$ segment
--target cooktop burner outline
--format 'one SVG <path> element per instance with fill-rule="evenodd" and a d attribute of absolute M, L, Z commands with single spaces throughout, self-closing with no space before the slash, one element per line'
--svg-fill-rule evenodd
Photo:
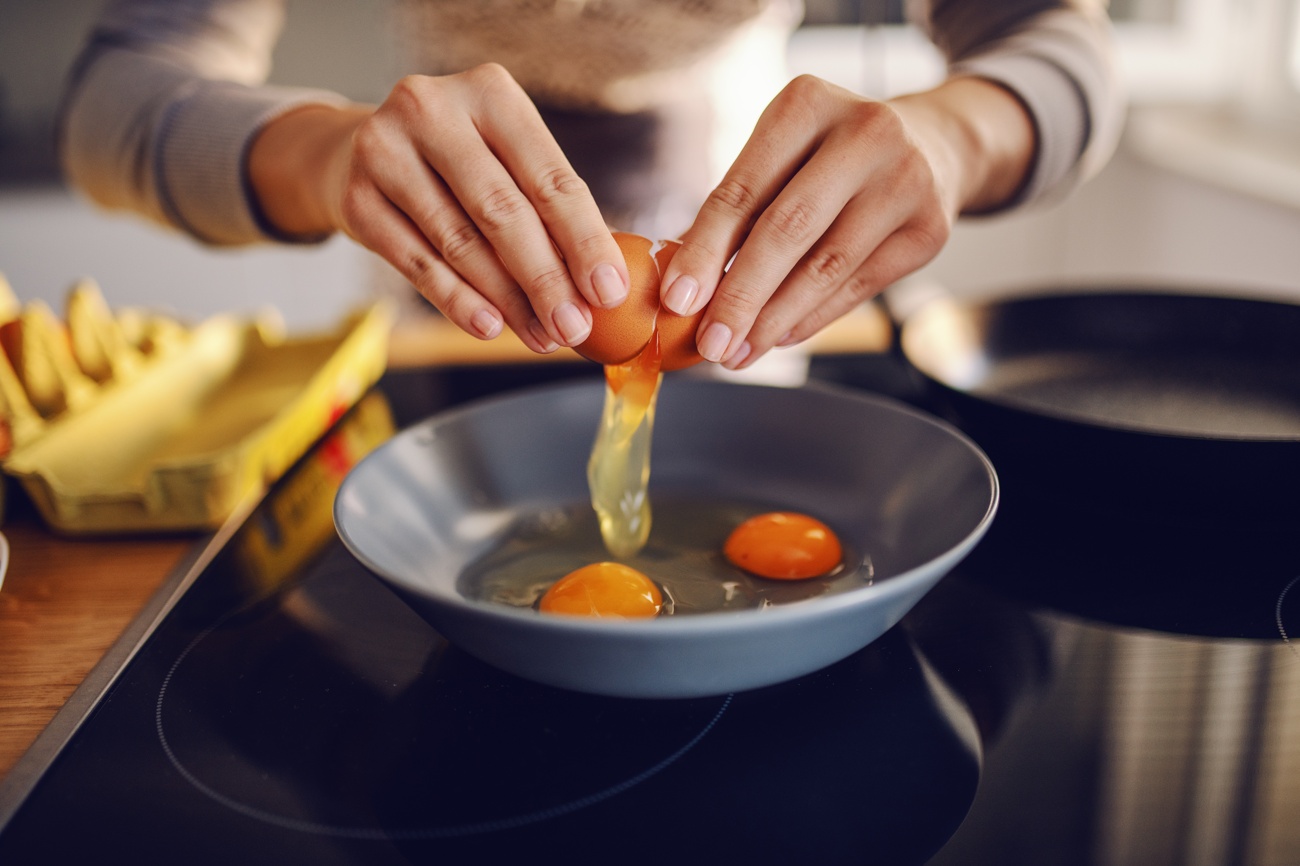
<path fill-rule="evenodd" d="M 188 783 L 205 796 L 224 807 L 247 817 L 284 829 L 320 835 L 359 840 L 429 840 L 462 837 L 513 829 L 564 816 L 612 798 L 654 777 L 688 753 L 711 732 L 732 704 L 734 694 L 724 695 L 717 710 L 696 733 L 674 751 L 632 776 L 586 795 L 555 805 L 512 816 L 468 823 L 422 828 L 390 828 L 359 826 L 339 826 L 281 815 L 240 801 L 217 790 L 202 780 L 181 761 L 167 736 L 163 719 L 163 710 L 169 690 L 177 672 L 196 647 L 243 610 L 236 608 L 195 636 L 170 666 L 161 682 L 155 705 L 154 720 L 157 738 L 169 763 Z"/>

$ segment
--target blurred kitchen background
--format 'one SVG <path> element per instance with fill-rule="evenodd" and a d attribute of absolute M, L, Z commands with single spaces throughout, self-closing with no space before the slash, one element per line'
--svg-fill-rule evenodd
<path fill-rule="evenodd" d="M 1131 97 L 1130 122 L 1116 155 L 1105 171 L 1070 199 L 1013 215 L 963 220 L 939 258 L 912 279 L 972 295 L 1069 283 L 1157 282 L 1300 300 L 1300 0 L 1112 0 L 1122 73 Z M 130 215 L 105 213 L 62 185 L 53 148 L 54 121 L 63 78 L 98 9 L 99 0 L 3 0 L 0 4 L 0 268 L 22 300 L 42 298 L 58 308 L 74 279 L 93 276 L 113 306 L 147 306 L 193 320 L 222 311 L 249 311 L 273 304 L 293 330 L 326 327 L 392 277 L 375 257 L 341 237 L 319 246 L 210 249 Z M 928 85 L 942 72 L 938 58 L 923 37 L 900 22 L 902 0 L 808 0 L 805 24 L 789 45 L 790 73 L 811 72 L 874 97 Z M 348 0 L 290 0 L 286 32 L 276 51 L 273 82 L 331 87 L 357 100 L 380 102 L 400 73 L 382 4 Z"/>

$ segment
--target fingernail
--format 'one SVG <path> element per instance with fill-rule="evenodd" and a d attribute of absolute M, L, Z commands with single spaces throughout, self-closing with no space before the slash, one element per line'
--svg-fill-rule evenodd
<path fill-rule="evenodd" d="M 528 327 L 529 332 L 536 342 L 541 351 L 548 354 L 554 352 L 560 347 L 552 340 L 539 321 L 533 320 Z"/>
<path fill-rule="evenodd" d="M 471 317 L 471 324 L 481 337 L 485 339 L 492 339 L 500 333 L 502 326 L 502 321 L 490 312 L 486 310 L 479 310 Z"/>
<path fill-rule="evenodd" d="M 618 272 L 612 265 L 602 263 L 593 270 L 592 277 L 592 287 L 602 307 L 613 307 L 618 305 L 627 297 L 628 289 Z"/>
<path fill-rule="evenodd" d="M 793 331 L 788 331 L 777 341 L 776 346 L 782 348 L 794 345 L 797 341 L 793 339 Z"/>
<path fill-rule="evenodd" d="M 752 348 L 749 342 L 745 340 L 737 349 L 724 365 L 727 368 L 734 371 L 740 369 L 752 352 Z"/>
<path fill-rule="evenodd" d="M 699 353 L 707 360 L 714 362 L 721 361 L 727 349 L 732 338 L 732 333 L 729 327 L 719 322 L 715 322 L 708 326 L 698 344 Z"/>
<path fill-rule="evenodd" d="M 691 305 L 699 293 L 699 284 L 694 278 L 688 275 L 681 275 L 673 281 L 663 299 L 664 305 L 671 311 L 680 315 L 688 315 L 691 311 Z"/>
<path fill-rule="evenodd" d="M 553 320 L 555 325 L 566 345 L 572 346 L 583 342 L 589 334 L 591 326 L 577 306 L 572 302 L 565 302 L 556 309 L 553 314 Z"/>

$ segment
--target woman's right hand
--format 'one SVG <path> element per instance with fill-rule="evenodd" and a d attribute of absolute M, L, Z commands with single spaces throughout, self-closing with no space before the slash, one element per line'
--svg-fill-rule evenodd
<path fill-rule="evenodd" d="M 507 325 L 536 353 L 579 344 L 590 333 L 590 306 L 614 307 L 627 296 L 629 280 L 625 262 L 584 182 L 577 176 L 526 94 L 501 66 L 490 63 L 450 77 L 409 76 L 400 81 L 379 107 L 307 105 L 274 119 L 256 138 L 249 153 L 249 180 L 264 215 L 276 229 L 287 235 L 312 236 L 340 229 L 387 260 L 454 324 L 478 338 L 492 339 Z"/>

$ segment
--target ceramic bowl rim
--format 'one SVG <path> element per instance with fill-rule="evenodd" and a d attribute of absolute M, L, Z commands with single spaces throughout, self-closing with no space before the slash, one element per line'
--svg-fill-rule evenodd
<path fill-rule="evenodd" d="M 986 534 L 995 517 L 1001 495 L 999 479 L 991 461 L 978 445 L 950 423 L 888 396 L 817 382 L 806 383 L 801 389 L 874 404 L 890 411 L 905 414 L 952 437 L 977 459 L 988 485 L 984 514 L 959 540 L 928 560 L 871 583 L 848 590 L 763 609 L 745 609 L 694 613 L 682 616 L 627 619 L 539 614 L 535 611 L 467 597 L 444 583 L 416 584 L 408 578 L 385 569 L 369 557 L 348 531 L 344 502 L 349 483 L 367 463 L 383 459 L 384 451 L 428 428 L 454 423 L 457 419 L 498 404 L 546 392 L 566 392 L 603 387 L 587 381 L 546 384 L 480 399 L 429 416 L 398 432 L 359 461 L 340 485 L 332 508 L 336 532 L 348 551 L 369 570 L 402 590 L 428 602 L 528 627 L 569 633 L 606 636 L 616 634 L 642 638 L 665 635 L 738 633 L 797 623 L 906 593 L 917 584 L 936 579 L 967 555 Z M 710 385 L 782 392 L 796 390 L 784 387 L 714 382 Z"/>

